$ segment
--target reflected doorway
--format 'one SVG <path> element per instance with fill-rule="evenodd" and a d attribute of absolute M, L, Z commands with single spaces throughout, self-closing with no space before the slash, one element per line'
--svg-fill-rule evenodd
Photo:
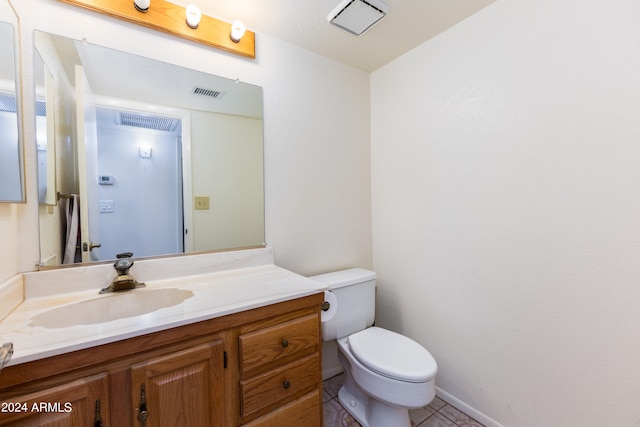
<path fill-rule="evenodd" d="M 97 193 L 97 197 L 88 197 L 98 202 L 100 239 L 99 260 L 115 259 L 118 253 L 133 252 L 136 257 L 150 256 L 185 252 L 185 229 L 182 154 L 182 121 L 180 117 L 163 116 L 142 111 L 125 110 L 96 106 L 98 170 L 93 172 L 97 185 L 93 187 Z"/>

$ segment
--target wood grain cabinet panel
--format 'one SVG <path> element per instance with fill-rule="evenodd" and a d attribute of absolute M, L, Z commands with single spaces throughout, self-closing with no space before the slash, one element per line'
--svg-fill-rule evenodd
<path fill-rule="evenodd" d="M 323 421 L 321 411 L 322 405 L 321 398 L 321 394 L 317 389 L 271 412 L 244 425 L 244 427 L 277 427 L 290 426 L 294 419 L 297 426 L 312 427 L 322 427 Z"/>
<path fill-rule="evenodd" d="M 94 425 L 96 401 L 100 401 L 101 416 L 104 425 L 108 425 L 109 416 L 108 395 L 108 377 L 105 372 L 63 384 L 6 399 L 0 399 L 2 403 L 0 410 L 0 426 L 23 427 L 31 426 L 50 427 L 85 427 Z"/>
<path fill-rule="evenodd" d="M 317 369 L 319 362 L 318 354 L 314 354 L 248 379 L 241 381 L 241 405 L 243 416 L 248 416 L 261 409 L 277 403 L 290 397 L 298 395 L 300 392 L 307 391 L 317 383 Z"/>
<path fill-rule="evenodd" d="M 281 359 L 298 352 L 318 345 L 320 340 L 318 317 L 315 313 L 250 333 L 241 335 L 239 339 L 241 359 L 241 367 L 243 372 L 249 371 L 260 366 L 276 360 Z"/>
<path fill-rule="evenodd" d="M 238 339 L 240 358 L 240 402 L 241 422 L 249 426 L 260 425 L 290 425 L 295 419 L 295 425 L 313 426 L 322 424 L 322 408 L 320 399 L 313 398 L 315 391 L 320 396 L 322 388 L 320 325 L 319 306 L 312 311 L 304 310 L 267 318 L 244 326 Z"/>
<path fill-rule="evenodd" d="M 133 424 L 137 424 L 144 415 L 147 427 L 185 426 L 214 427 L 223 427 L 224 399 L 223 376 L 224 372 L 223 357 L 224 351 L 222 338 L 212 342 L 136 364 L 131 367 L 132 399 L 132 407 L 136 408 L 133 415 Z M 148 413 L 140 415 L 142 405 Z"/>

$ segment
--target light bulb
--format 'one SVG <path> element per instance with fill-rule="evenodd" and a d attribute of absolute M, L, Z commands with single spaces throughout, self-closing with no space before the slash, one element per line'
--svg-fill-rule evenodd
<path fill-rule="evenodd" d="M 188 26 L 193 29 L 197 29 L 201 19 L 201 13 L 200 9 L 196 6 L 191 4 L 186 7 L 186 21 Z"/>
<path fill-rule="evenodd" d="M 148 11 L 150 4 L 150 0 L 134 0 L 134 5 L 136 9 L 140 12 L 146 13 Z"/>
<path fill-rule="evenodd" d="M 230 37 L 233 42 L 236 43 L 240 42 L 245 32 L 245 27 L 244 25 L 241 21 L 237 20 L 232 23 Z"/>

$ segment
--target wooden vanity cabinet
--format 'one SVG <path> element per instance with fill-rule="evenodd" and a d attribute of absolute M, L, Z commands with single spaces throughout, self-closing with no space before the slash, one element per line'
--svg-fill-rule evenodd
<path fill-rule="evenodd" d="M 30 393 L 20 394 L 7 399 L 1 398 L 2 406 L 0 410 L 0 425 L 16 427 L 39 426 L 49 427 L 68 426 L 94 426 L 96 418 L 96 402 L 100 400 L 99 409 L 103 422 L 108 423 L 108 376 L 105 372 L 64 383 L 44 388 Z"/>
<path fill-rule="evenodd" d="M 241 326 L 239 340 L 240 364 L 241 377 L 240 382 L 240 408 L 243 422 L 248 422 L 253 426 L 285 425 L 299 413 L 305 413 L 304 422 L 299 425 L 322 427 L 321 406 L 321 393 L 318 384 L 322 384 L 320 352 L 320 324 L 318 315 L 312 308 L 273 317 Z M 307 409 L 311 407 L 316 408 L 315 411 Z"/>
<path fill-rule="evenodd" d="M 219 338 L 211 342 L 199 345 L 180 351 L 146 360 L 132 365 L 130 369 L 131 377 L 131 396 L 134 409 L 132 413 L 132 425 L 146 421 L 146 427 L 181 426 L 201 426 L 224 427 L 224 398 L 225 394 L 224 383 L 224 348 L 223 339 Z"/>
<path fill-rule="evenodd" d="M 161 427 L 182 425 L 198 427 L 273 426 L 291 425 L 322 426 L 321 375 L 320 306 L 324 298 L 321 293 L 217 318 L 36 361 L 4 368 L 0 373 L 0 405 L 24 403 L 31 405 L 35 402 L 60 404 L 61 411 L 38 413 L 31 410 L 24 412 L 0 412 L 0 426 L 94 426 L 95 402 L 99 399 L 103 426 L 122 427 Z M 63 411 L 67 403 L 73 408 L 70 412 Z"/>

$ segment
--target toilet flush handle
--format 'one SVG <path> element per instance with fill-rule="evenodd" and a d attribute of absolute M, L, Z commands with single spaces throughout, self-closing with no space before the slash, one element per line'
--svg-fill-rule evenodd
<path fill-rule="evenodd" d="M 330 309 L 330 303 L 326 301 L 324 301 L 321 305 L 321 310 L 326 312 L 327 311 Z"/>

